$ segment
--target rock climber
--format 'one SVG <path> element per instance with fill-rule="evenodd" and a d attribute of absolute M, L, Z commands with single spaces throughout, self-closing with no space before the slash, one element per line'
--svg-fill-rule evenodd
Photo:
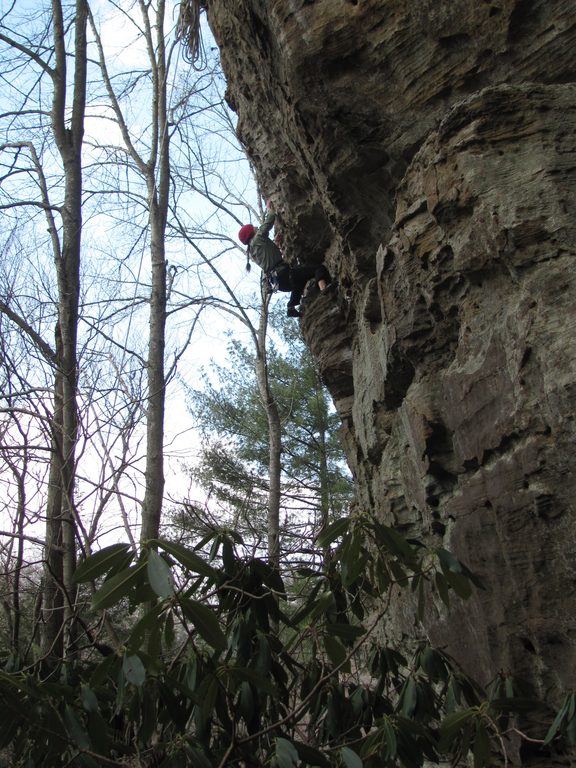
<path fill-rule="evenodd" d="M 239 231 L 238 236 L 241 243 L 247 246 L 247 260 L 246 269 L 250 271 L 250 259 L 256 263 L 262 270 L 271 284 L 275 285 L 282 292 L 291 292 L 287 307 L 287 317 L 300 317 L 301 313 L 297 308 L 300 303 L 304 289 L 309 280 L 315 279 L 321 293 L 329 292 L 333 285 L 330 274 L 324 265 L 296 265 L 292 266 L 285 262 L 279 247 L 269 236 L 270 231 L 274 225 L 276 215 L 269 202 L 263 223 L 257 228 L 250 224 L 243 225 Z"/>

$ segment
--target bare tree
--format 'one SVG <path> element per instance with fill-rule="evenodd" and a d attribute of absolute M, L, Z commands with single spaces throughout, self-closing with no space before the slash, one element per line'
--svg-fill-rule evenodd
<path fill-rule="evenodd" d="M 226 278 L 196 244 L 188 240 L 221 284 L 230 300 L 230 306 L 226 308 L 221 304 L 220 306 L 231 314 L 247 329 L 253 344 L 255 355 L 255 373 L 259 396 L 267 418 L 269 458 L 268 473 L 267 538 L 268 560 L 278 570 L 280 565 L 280 511 L 282 492 L 282 428 L 278 406 L 270 384 L 267 349 L 267 337 L 269 325 L 269 304 L 272 296 L 264 279 L 260 283 L 260 302 L 258 308 L 258 322 L 256 326 L 242 301 L 230 285 Z M 182 222 L 177 220 L 181 234 L 188 238 L 185 227 Z"/>
<path fill-rule="evenodd" d="M 54 143 L 61 172 L 61 183 L 56 194 L 51 190 L 48 176 L 35 143 L 30 140 L 7 141 L 0 145 L 0 152 L 13 159 L 4 161 L 11 175 L 25 167 L 25 172 L 33 181 L 38 193 L 34 200 L 23 200 L 19 203 L 43 211 L 50 240 L 55 267 L 58 298 L 54 341 L 50 344 L 5 302 L 0 309 L 29 336 L 52 367 L 54 375 L 50 473 L 46 515 L 44 617 L 44 652 L 59 657 L 72 645 L 74 592 L 72 580 L 76 559 L 74 485 L 78 430 L 77 409 L 78 380 L 77 348 L 82 222 L 82 146 L 86 100 L 87 64 L 87 41 L 86 36 L 87 6 L 85 0 L 76 0 L 72 16 L 65 17 L 62 2 L 52 0 L 50 20 L 43 37 L 37 40 L 25 39 L 21 28 L 0 33 L 0 41 L 11 49 L 16 67 L 26 62 L 37 71 L 38 81 L 48 78 L 51 90 L 49 118 L 50 137 Z M 29 94 L 23 94 L 21 110 L 26 110 Z M 40 122 L 45 121 L 46 113 L 39 109 L 36 114 Z M 13 207 L 14 203 L 3 203 L 2 208 Z M 50 35 L 52 42 L 48 47 L 45 42 Z M 70 53 L 73 71 L 68 66 Z"/>
<path fill-rule="evenodd" d="M 263 289 L 262 294 L 262 301 L 257 336 L 255 362 L 256 379 L 261 400 L 266 413 L 268 428 L 269 458 L 269 489 L 267 531 L 268 545 L 268 560 L 278 571 L 280 567 L 280 522 L 281 482 L 282 468 L 281 464 L 282 444 L 282 432 L 279 409 L 271 388 L 270 383 L 266 350 L 266 340 L 268 325 L 268 311 L 271 294 Z"/>
<path fill-rule="evenodd" d="M 227 179 L 213 170 L 223 151 L 211 140 L 215 125 L 229 132 L 230 122 L 210 69 L 199 74 L 186 63 L 179 75 L 173 30 L 165 29 L 166 6 L 136 1 L 128 5 L 109 4 L 143 44 L 149 60 L 127 65 L 111 56 L 103 23 L 86 3 L 78 3 L 65 18 L 59 3 L 26 13 L 26 25 L 12 5 L 3 16 L 0 57 L 5 79 L 15 86 L 2 98 L 0 161 L 0 210 L 5 232 L 19 233 L 7 239 L 0 277 L 0 312 L 10 332 L 10 354 L 25 353 L 34 365 L 14 389 L 16 393 L 2 417 L 8 447 L 18 428 L 7 410 L 26 407 L 29 415 L 19 421 L 44 443 L 29 456 L 30 465 L 46 469 L 36 479 L 46 492 L 45 500 L 34 499 L 46 519 L 43 633 L 43 652 L 60 658 L 72 651 L 76 593 L 72 579 L 77 551 L 89 552 L 106 524 L 123 526 L 135 546 L 131 527 L 135 510 L 142 509 L 141 541 L 158 536 L 164 492 L 165 391 L 203 314 L 216 305 L 244 321 L 248 316 L 240 301 L 224 295 L 212 266 L 238 248 L 221 239 L 224 222 L 240 223 L 234 212 L 243 204 L 229 172 L 240 153 L 228 158 Z M 195 213 L 184 229 L 196 260 L 181 256 L 182 233 L 174 223 L 182 209 Z M 23 456 L 11 476 L 16 484 Z M 168 320 L 177 332 L 166 339 Z M 10 366 L 10 377 L 18 376 L 18 365 Z M 87 46 L 94 45 L 97 55 L 87 55 Z M 51 105 L 46 110 L 45 95 L 50 93 Z"/>

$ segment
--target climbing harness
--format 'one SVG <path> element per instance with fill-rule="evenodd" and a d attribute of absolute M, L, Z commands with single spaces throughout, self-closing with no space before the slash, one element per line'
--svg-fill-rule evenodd
<path fill-rule="evenodd" d="M 278 274 L 276 270 L 271 270 L 267 275 L 268 283 L 270 292 L 276 292 L 279 288 L 279 281 Z"/>
<path fill-rule="evenodd" d="M 290 267 L 286 264 L 283 263 L 278 266 L 270 270 L 266 274 L 266 278 L 270 292 L 275 292 L 279 290 L 285 291 L 290 290 Z"/>

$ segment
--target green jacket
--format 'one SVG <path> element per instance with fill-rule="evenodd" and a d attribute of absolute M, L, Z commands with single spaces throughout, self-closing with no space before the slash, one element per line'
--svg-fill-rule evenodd
<path fill-rule="evenodd" d="M 276 216 L 274 212 L 268 210 L 263 222 L 257 230 L 249 245 L 249 257 L 266 273 L 278 266 L 283 262 L 282 254 L 279 248 L 269 237 L 269 233 L 273 226 Z"/>

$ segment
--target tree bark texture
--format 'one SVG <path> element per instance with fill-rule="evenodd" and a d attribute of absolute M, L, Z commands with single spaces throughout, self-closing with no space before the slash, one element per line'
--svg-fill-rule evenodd
<path fill-rule="evenodd" d="M 72 96 L 70 107 L 67 102 L 69 94 L 65 21 L 60 0 L 52 0 L 55 67 L 51 71 L 53 83 L 52 120 L 53 134 L 64 169 L 64 198 L 61 207 L 61 233 L 54 253 L 58 288 L 58 314 L 55 349 L 56 353 L 53 435 L 47 520 L 45 588 L 45 652 L 59 656 L 71 650 L 73 643 L 73 622 L 75 591 L 72 579 L 76 563 L 76 534 L 74 492 L 76 453 L 78 434 L 77 396 L 78 392 L 77 350 L 82 222 L 82 149 L 86 95 L 87 44 L 86 36 L 87 8 L 85 0 L 77 0 L 74 26 Z"/>
<path fill-rule="evenodd" d="M 165 238 L 170 186 L 168 117 L 167 108 L 166 81 L 168 75 L 163 27 L 165 8 L 164 2 L 160 2 L 156 14 L 156 46 L 153 45 L 152 32 L 147 26 L 148 46 L 153 78 L 152 116 L 153 124 L 152 152 L 146 166 L 151 244 L 150 248 L 152 283 L 151 289 L 147 370 L 148 376 L 147 413 L 147 441 L 145 479 L 145 494 L 143 503 L 141 537 L 142 542 L 158 536 L 161 523 L 164 483 L 164 434 L 166 377 L 165 372 L 166 314 L 167 298 Z M 143 10 L 143 18 L 149 18 Z"/>
<path fill-rule="evenodd" d="M 260 317 L 257 336 L 257 345 L 255 361 L 257 385 L 262 403 L 266 413 L 268 427 L 269 459 L 268 527 L 267 532 L 269 562 L 278 570 L 280 565 L 280 511 L 281 489 L 281 459 L 282 447 L 280 415 L 270 385 L 267 360 L 266 343 L 270 294 L 263 292 Z"/>

